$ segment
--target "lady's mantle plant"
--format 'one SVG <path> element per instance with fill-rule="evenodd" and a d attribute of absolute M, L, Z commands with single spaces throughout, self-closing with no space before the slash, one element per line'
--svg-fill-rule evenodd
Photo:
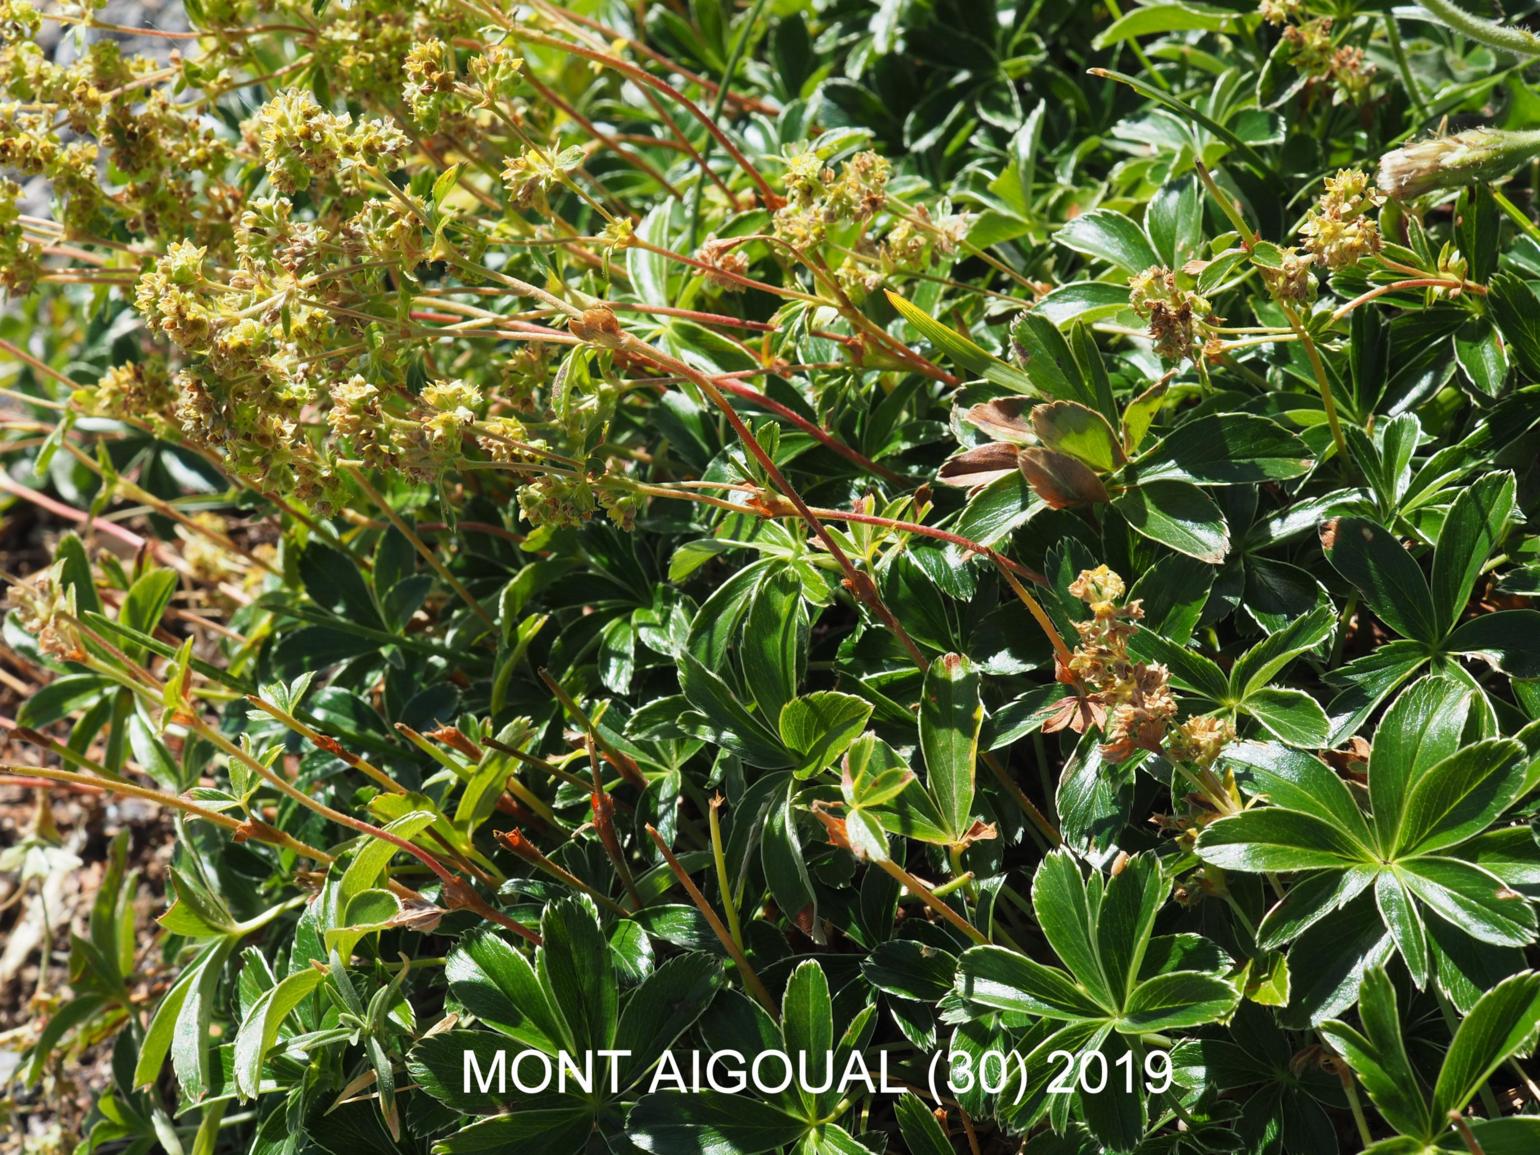
<path fill-rule="evenodd" d="M 0 2 L 0 273 L 9 519 L 42 528 L 11 556 L 4 644 L 13 780 L 34 793 L 130 797 L 162 807 L 177 830 L 158 926 L 134 924 L 136 848 L 118 840 L 67 969 L 34 1000 L 8 1109 L 31 1112 L 91 1047 L 112 1051 L 79 1152 L 797 1152 L 1330 1155 L 1540 1151 L 1537 803 L 1540 797 L 1540 555 L 1535 536 L 1540 409 L 1535 35 L 1449 3 L 1042 4 L 1019 0 L 558 3 L 186 0 L 187 33 L 120 28 L 96 5 Z M 672 1077 L 712 1054 L 745 1065 L 775 1052 L 815 1076 L 729 1087 Z M 26 887 L 64 861 L 44 805 L 27 841 L 0 861 Z M 884 1071 L 892 1086 L 822 1080 L 823 1069 Z M 601 1055 L 601 1078 L 534 1080 Z"/>

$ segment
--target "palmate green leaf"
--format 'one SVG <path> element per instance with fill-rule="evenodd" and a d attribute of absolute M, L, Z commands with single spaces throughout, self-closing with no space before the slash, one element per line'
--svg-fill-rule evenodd
<path fill-rule="evenodd" d="M 768 769 L 778 769 L 791 765 L 792 761 L 778 735 L 740 702 L 723 678 L 710 670 L 691 653 L 680 654 L 680 686 L 686 696 L 707 722 L 707 730 L 701 736 L 721 743 L 753 765 Z"/>
<path fill-rule="evenodd" d="M 858 738 L 845 755 L 840 789 L 848 807 L 876 807 L 893 800 L 906 791 L 917 779 L 906 763 L 892 748 L 869 732 Z"/>
<path fill-rule="evenodd" d="M 614 1048 L 630 1055 L 619 1062 L 618 1083 L 623 1091 L 642 1079 L 660 1057 L 695 1022 L 725 985 L 726 979 L 721 962 L 711 955 L 696 952 L 679 955 L 663 963 L 630 994 L 620 1015 L 615 1034 Z"/>
<path fill-rule="evenodd" d="M 674 1155 L 686 1151 L 699 1155 L 750 1155 L 777 1150 L 799 1139 L 808 1128 L 808 1124 L 767 1103 L 746 1096 L 728 1094 L 707 1089 L 698 1093 L 659 1092 L 642 1097 L 627 1118 L 626 1137 L 642 1150 L 659 1155 Z"/>
<path fill-rule="evenodd" d="M 977 946 L 960 956 L 955 982 L 955 993 L 967 1001 L 999 1010 L 1013 1011 L 1056 1020 L 1075 1021 L 1105 1017 L 1106 1012 L 1064 972 L 1041 964 L 1019 953 L 998 946 Z"/>
<path fill-rule="evenodd" d="M 878 801 L 862 799 L 858 792 L 846 802 L 851 805 L 858 805 L 891 833 L 938 845 L 948 845 L 951 840 L 950 831 L 936 803 L 925 787 L 909 768 L 908 763 L 884 741 L 869 733 L 856 739 L 847 753 L 842 781 L 849 780 L 853 791 L 857 782 L 894 784 L 896 775 L 908 780 L 896 794 Z"/>
<path fill-rule="evenodd" d="M 598 915 L 591 899 L 584 895 L 561 898 L 546 907 L 541 919 L 543 945 L 537 955 L 535 970 L 548 1003 L 565 1025 L 562 1041 L 576 1051 L 587 1052 L 609 1047 L 616 1031 L 618 993 L 611 952 L 598 923 Z"/>
<path fill-rule="evenodd" d="M 1214 568 L 1182 554 L 1167 554 L 1143 572 L 1127 594 L 1128 601 L 1139 600 L 1144 610 L 1143 627 L 1171 642 L 1184 645 L 1190 639 L 1207 603 L 1216 573 Z"/>
<path fill-rule="evenodd" d="M 1435 549 L 1432 569 L 1431 592 L 1439 623 L 1446 633 L 1459 621 L 1481 569 L 1503 536 L 1514 508 L 1515 482 L 1512 473 L 1495 473 L 1484 476 L 1459 492 L 1446 517 Z"/>
<path fill-rule="evenodd" d="M 1190 971 L 1176 971 L 1151 978 L 1140 984 L 1131 992 L 1119 1020 L 1119 1029 L 1132 1034 L 1189 1028 L 1224 1019 L 1240 1001 L 1240 993 L 1233 983 L 1219 976 Z"/>
<path fill-rule="evenodd" d="M 1295 658 L 1316 648 L 1332 635 L 1337 620 L 1330 604 L 1318 604 L 1308 613 L 1294 620 L 1245 652 L 1234 664 L 1229 677 L 1231 693 L 1241 699 L 1245 699 L 1263 687 Z"/>
<path fill-rule="evenodd" d="M 979 735 L 983 717 L 979 676 L 969 659 L 957 654 L 947 654 L 932 664 L 926 674 L 919 720 L 919 740 L 926 767 L 926 786 L 936 805 L 943 823 L 955 842 L 961 842 L 971 829 Z"/>
<path fill-rule="evenodd" d="M 787 701 L 779 716 L 779 730 L 782 742 L 798 757 L 794 772 L 798 778 L 808 778 L 833 765 L 865 728 L 874 708 L 865 699 L 835 691 L 816 691 Z"/>
<path fill-rule="evenodd" d="M 895 1102 L 894 1109 L 902 1138 L 911 1155 L 954 1155 L 954 1150 L 945 1133 L 930 1110 L 920 1098 L 912 1092 L 905 1091 Z"/>
<path fill-rule="evenodd" d="M 1130 274 L 1139 273 L 1162 262 L 1140 226 L 1124 214 L 1110 209 L 1100 208 L 1079 215 L 1059 229 L 1053 237 L 1057 243 L 1074 251 L 1103 260 Z"/>
<path fill-rule="evenodd" d="M 1099 399 L 1087 382 L 1068 342 L 1053 321 L 1033 309 L 1020 316 L 1012 330 L 1011 338 L 1016 356 L 1036 391 L 1051 399 L 1074 401 L 1094 409 L 1099 409 Z M 1102 413 L 1111 420 L 1116 414 Z"/>
<path fill-rule="evenodd" d="M 1076 980 L 1102 1006 L 1111 1009 L 1121 1002 L 1122 988 L 1115 992 L 1104 971 L 1099 953 L 1097 930 L 1084 879 L 1073 858 L 1060 849 L 1048 854 L 1034 875 L 1031 894 L 1033 908 L 1044 936 Z"/>
<path fill-rule="evenodd" d="M 1385 871 L 1378 874 L 1375 885 L 1375 899 L 1381 918 L 1395 942 L 1397 950 L 1406 964 L 1414 982 L 1419 989 L 1426 985 L 1429 974 L 1429 952 L 1426 928 L 1417 905 L 1405 884 L 1394 871 Z"/>
<path fill-rule="evenodd" d="M 1463 1110 L 1479 1089 L 1506 1058 L 1530 1046 L 1540 1022 L 1540 975 L 1527 971 L 1509 978 L 1483 996 L 1459 1025 L 1446 1055 L 1433 1092 L 1433 1117 L 1441 1119 Z"/>
<path fill-rule="evenodd" d="M 67 675 L 54 679 L 20 704 L 16 720 L 21 725 L 31 727 L 45 727 L 99 699 L 113 688 L 108 680 L 100 675 L 84 673 Z"/>
<path fill-rule="evenodd" d="M 512 1147 L 528 1144 L 552 1155 L 570 1155 L 583 1149 L 592 1131 L 592 1119 L 584 1103 L 576 1096 L 555 1094 L 535 1098 L 512 1113 L 478 1121 L 433 1144 L 432 1155 L 472 1155 L 476 1153 L 506 1152 Z"/>
<path fill-rule="evenodd" d="M 1255 719 L 1273 736 L 1291 745 L 1317 749 L 1325 744 L 1330 734 L 1330 723 L 1324 710 L 1314 699 L 1301 690 L 1274 687 L 1256 690 L 1241 701 L 1239 708 Z"/>
<path fill-rule="evenodd" d="M 1435 674 L 1420 680 L 1404 691 L 1388 711 L 1377 730 L 1369 764 L 1369 787 L 1378 844 L 1387 855 L 1408 844 L 1401 834 L 1407 801 L 1414 786 L 1431 767 L 1457 751 L 1473 699 L 1470 688 Z"/>
<path fill-rule="evenodd" d="M 156 1080 L 169 1052 L 184 1092 L 191 1098 L 199 1098 L 208 1082 L 210 1040 L 207 1029 L 213 1013 L 212 998 L 213 987 L 233 947 L 233 939 L 222 938 L 204 946 L 197 956 L 180 974 L 156 1007 L 144 1032 L 134 1070 L 133 1086 L 148 1086 Z M 185 1025 L 182 1012 L 190 1006 Z"/>
<path fill-rule="evenodd" d="M 1136 1084 L 1132 1092 L 1117 1079 L 1109 1079 L 1108 1085 L 1094 1095 L 1081 1088 L 1076 1095 L 1076 1103 L 1091 1135 L 1111 1150 L 1131 1150 L 1144 1134 L 1146 1125 L 1145 1096 Z M 1117 1071 L 1119 1061 L 1127 1063 L 1134 1055 L 1127 1039 L 1116 1030 L 1102 1030 L 1077 1051 L 1077 1055 L 1099 1054 L 1109 1071 Z"/>
<path fill-rule="evenodd" d="M 1430 1097 L 1407 1056 L 1394 986 L 1383 968 L 1375 966 L 1366 973 L 1360 1004 L 1362 1032 L 1336 1020 L 1321 1024 L 1322 1034 L 1345 1056 L 1378 1109 L 1402 1137 L 1375 1144 L 1371 1150 L 1425 1152 L 1462 1149 L 1463 1142 L 1449 1139 L 1447 1120 L 1462 1111 L 1503 1060 L 1533 1042 L 1540 1015 L 1540 977 L 1531 971 L 1512 975 L 1484 994 L 1457 1028 Z M 1519 1152 L 1540 1131 L 1531 1125 L 1540 1120 L 1473 1120 L 1470 1125 L 1472 1135 L 1489 1134 L 1495 1149 Z"/>
<path fill-rule="evenodd" d="M 390 860 L 399 850 L 392 842 L 379 838 L 370 838 L 361 845 L 343 872 L 337 892 L 337 901 L 345 909 L 346 905 L 355 895 L 376 886 L 385 873 Z M 409 841 L 429 826 L 436 818 L 431 811 L 415 810 L 387 823 L 383 829 L 399 838 Z"/>
<path fill-rule="evenodd" d="M 1257 941 L 1260 948 L 1271 949 L 1285 945 L 1357 899 L 1379 877 L 1379 872 L 1367 866 L 1344 870 L 1324 870 L 1306 875 L 1290 886 L 1283 898 L 1270 909 L 1258 927 Z"/>
<path fill-rule="evenodd" d="M 1360 518 L 1344 517 L 1328 524 L 1322 535 L 1323 547 L 1332 566 L 1357 588 L 1374 613 L 1404 637 L 1433 644 L 1443 635 L 1437 624 L 1441 615 L 1435 610 L 1428 584 L 1419 566 L 1395 538 L 1379 525 Z"/>
<path fill-rule="evenodd" d="M 1325 819 L 1363 848 L 1373 847 L 1374 839 L 1364 815 L 1343 780 L 1319 759 L 1301 752 L 1287 749 L 1275 743 L 1243 742 L 1226 747 L 1222 762 L 1234 771 L 1238 781 L 1249 794 L 1263 796 L 1273 805 Z"/>
<path fill-rule="evenodd" d="M 1129 308 L 1128 287 L 1104 281 L 1077 281 L 1059 286 L 1040 298 L 1032 310 L 1055 325 L 1062 326 L 1076 320 L 1090 323 Z"/>
<path fill-rule="evenodd" d="M 234 1060 L 234 1075 L 237 1094 L 242 1100 L 256 1097 L 261 1079 L 263 1064 L 275 1042 L 283 1021 L 325 980 L 325 972 L 311 967 L 289 975 L 276 985 L 263 992 L 241 1023 L 235 1039 Z"/>
<path fill-rule="evenodd" d="M 1530 285 L 1515 273 L 1502 271 L 1493 275 L 1488 286 L 1488 308 L 1501 331 L 1506 345 L 1518 366 L 1530 380 L 1540 379 L 1540 302 Z"/>
<path fill-rule="evenodd" d="M 1301 476 L 1313 468 L 1314 460 L 1306 443 L 1272 420 L 1250 414 L 1228 413 L 1192 419 L 1165 436 L 1141 455 L 1131 470 L 1141 484 L 1167 479 L 1208 485 L 1230 485 L 1284 480 Z"/>
<path fill-rule="evenodd" d="M 1457 361 L 1464 376 L 1479 393 L 1488 398 L 1495 398 L 1501 394 L 1510 368 L 1509 356 L 1497 326 L 1488 318 L 1473 318 L 1450 338 Z"/>
<path fill-rule="evenodd" d="M 1350 455 L 1374 490 L 1378 500 L 1380 514 L 1387 516 L 1400 507 L 1411 479 L 1411 462 L 1422 436 L 1421 425 L 1415 413 L 1403 413 L 1388 421 L 1377 422 L 1372 434 L 1351 425 L 1343 428 Z"/>
<path fill-rule="evenodd" d="M 1138 979 L 1157 915 L 1171 887 L 1153 856 L 1140 855 L 1127 860 L 1123 869 L 1108 880 L 1095 917 L 1096 955 L 1114 1006 L 1124 1002 Z M 1036 910 L 1036 889 L 1034 885 L 1034 906 Z"/>
<path fill-rule="evenodd" d="M 787 1054 L 809 1072 L 819 1071 L 835 1044 L 833 1014 L 827 978 L 817 960 L 809 959 L 799 964 L 788 979 L 781 1003 L 781 1028 Z M 810 1118 L 817 1115 L 818 1094 L 799 1083 L 797 1092 Z"/>
<path fill-rule="evenodd" d="M 485 1024 L 513 1038 L 528 1047 L 554 1054 L 566 1041 L 566 1029 L 541 986 L 533 966 L 498 934 L 486 929 L 462 939 L 446 961 L 445 970 L 449 986 L 456 998 Z"/>
<path fill-rule="evenodd" d="M 119 620 L 125 626 L 146 633 L 154 633 L 178 585 L 179 577 L 173 569 L 151 569 L 142 574 L 129 589 L 119 611 Z M 139 647 L 130 647 L 126 652 L 132 657 L 142 660 L 144 651 Z"/>
<path fill-rule="evenodd" d="M 1093 43 L 1094 48 L 1101 49 L 1144 36 L 1180 31 L 1225 29 L 1236 19 L 1236 13 L 1220 7 L 1181 0 L 1161 0 L 1159 2 L 1133 9 L 1125 13 L 1097 36 Z"/>
<path fill-rule="evenodd" d="M 1042 931 L 1068 971 L 1045 966 L 1016 952 L 993 946 L 973 947 L 959 958 L 955 994 L 965 1002 L 1067 1022 L 1103 1023 L 1129 1034 L 1210 1022 L 1228 1015 L 1240 998 L 1239 988 L 1216 973 L 1179 969 L 1185 964 L 1226 967 L 1223 952 L 1196 950 L 1179 938 L 1151 941 L 1154 920 L 1170 888 L 1153 854 L 1136 855 L 1108 880 L 1094 873 L 1087 880 L 1068 853 L 1060 849 L 1047 856 L 1035 875 L 1031 900 Z"/>
<path fill-rule="evenodd" d="M 1173 685 L 1200 695 L 1216 704 L 1223 703 L 1229 696 L 1229 682 L 1224 673 L 1212 660 L 1190 648 L 1174 644 L 1151 629 L 1140 629 L 1131 640 L 1131 650 L 1142 658 L 1164 664 L 1170 672 Z"/>
<path fill-rule="evenodd" d="M 1518 678 L 1540 678 L 1540 611 L 1533 609 L 1511 609 L 1481 614 L 1456 626 L 1443 643 L 1447 652 L 1483 659 L 1509 675 Z"/>
<path fill-rule="evenodd" d="M 991 482 L 973 494 L 953 528 L 958 535 L 987 546 L 996 545 L 1048 506 L 1035 494 L 1020 468 L 1013 468 L 1008 474 Z"/>
<path fill-rule="evenodd" d="M 55 1058 L 56 1049 L 69 1033 L 107 1009 L 109 1001 L 105 995 L 88 994 L 72 1000 L 60 1008 L 41 1028 L 32 1046 L 30 1060 L 20 1071 L 21 1082 L 28 1087 L 35 1087 L 43 1075 L 48 1063 Z M 115 1070 L 115 1075 L 123 1086 L 131 1085 L 129 1080 Z"/>
<path fill-rule="evenodd" d="M 950 990 L 956 967 L 956 956 L 947 951 L 912 940 L 895 939 L 881 944 L 868 955 L 861 965 L 862 975 L 876 988 L 889 994 L 919 1002 L 937 1002 Z"/>
<path fill-rule="evenodd" d="M 751 598 L 742 640 L 742 664 L 743 678 L 763 718 L 780 718 L 783 707 L 795 696 L 805 660 L 809 619 L 802 599 L 802 585 L 794 570 L 782 568 L 769 572 L 756 588 Z"/>
<path fill-rule="evenodd" d="M 760 844 L 762 868 L 772 896 L 785 915 L 808 934 L 814 933 L 817 916 L 816 900 L 797 831 L 795 813 L 796 781 L 787 774 L 785 787 L 778 791 L 769 809 Z"/>
<path fill-rule="evenodd" d="M 1440 917 L 1481 941 L 1506 946 L 1525 946 L 1536 939 L 1536 917 L 1534 909 L 1524 897 L 1511 891 L 1494 874 L 1454 858 L 1430 856 L 1412 859 L 1402 864 L 1400 869 L 1408 889 L 1425 905 Z"/>
<path fill-rule="evenodd" d="M 1525 767 L 1520 761 L 1525 748 L 1513 739 L 1491 739 L 1464 747 L 1435 764 L 1418 778 L 1408 795 L 1396 849 L 1398 855 L 1423 855 L 1454 847 L 1483 831 L 1518 798 L 1525 782 Z"/>
<path fill-rule="evenodd" d="M 1222 868 L 1254 872 L 1341 869 L 1367 861 L 1367 851 L 1336 826 L 1313 815 L 1265 805 L 1215 822 L 1203 829 L 1196 850 L 1204 860 Z"/>
<path fill-rule="evenodd" d="M 1329 703 L 1327 710 L 1332 726 L 1331 743 L 1340 743 L 1358 731 L 1373 711 L 1395 690 L 1429 663 L 1427 645 L 1405 639 L 1395 639 L 1342 666 L 1327 676 L 1330 683 L 1344 687 Z"/>
<path fill-rule="evenodd" d="M 1112 505 L 1136 532 L 1175 551 L 1215 565 L 1223 561 L 1229 550 L 1229 531 L 1219 507 L 1203 491 L 1188 483 L 1174 480 L 1158 480 L 1136 485 L 1114 499 Z"/>
<path fill-rule="evenodd" d="M 1384 969 L 1377 966 L 1366 973 L 1360 996 L 1360 1012 L 1364 1027 L 1363 1034 L 1336 1020 L 1321 1024 L 1321 1033 L 1343 1053 L 1379 1111 L 1402 1134 L 1425 1140 L 1432 1137 L 1434 1125 L 1422 1087 L 1405 1050 L 1394 987 Z"/>
<path fill-rule="evenodd" d="M 1540 1118 L 1533 1116 L 1516 1116 L 1489 1120 L 1472 1119 L 1469 1125 L 1472 1135 L 1486 1155 L 1528 1155 L 1540 1142 Z M 1439 1148 L 1441 1152 L 1469 1151 L 1462 1135 L 1452 1133 L 1440 1141 Z"/>

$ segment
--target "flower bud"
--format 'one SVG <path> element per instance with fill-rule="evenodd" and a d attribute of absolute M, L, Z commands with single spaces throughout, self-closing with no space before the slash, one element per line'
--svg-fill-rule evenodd
<path fill-rule="evenodd" d="M 1398 200 L 1411 199 L 1439 190 L 1480 181 L 1490 181 L 1501 177 L 1540 154 L 1540 131 L 1509 131 L 1487 128 L 1476 128 L 1444 137 L 1437 137 L 1412 143 L 1384 155 L 1379 164 L 1377 183 L 1381 191 Z"/>

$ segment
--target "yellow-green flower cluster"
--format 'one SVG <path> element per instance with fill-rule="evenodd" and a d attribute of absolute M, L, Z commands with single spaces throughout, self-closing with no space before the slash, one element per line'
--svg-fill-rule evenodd
<path fill-rule="evenodd" d="M 1274 25 L 1283 25 L 1297 20 L 1302 12 L 1302 0 L 1261 0 L 1258 10 L 1266 23 Z"/>
<path fill-rule="evenodd" d="M 1302 21 L 1305 14 L 1300 0 L 1262 0 L 1259 10 L 1268 24 L 1283 25 L 1283 40 L 1290 50 L 1290 59 L 1295 68 L 1314 83 L 1327 86 L 1341 97 L 1355 104 L 1364 104 L 1377 71 L 1360 46 L 1337 42 L 1334 34 L 1335 20 L 1328 16 Z"/>
<path fill-rule="evenodd" d="M 774 224 L 777 235 L 801 250 L 822 244 L 830 226 L 838 222 L 866 222 L 881 210 L 886 200 L 886 186 L 891 170 L 886 159 L 871 151 L 863 151 L 842 164 L 838 174 L 813 152 L 805 151 L 788 158 L 784 179 L 785 203 L 775 213 Z"/>
<path fill-rule="evenodd" d="M 1264 267 L 1261 271 L 1265 284 L 1273 298 L 1293 304 L 1307 304 L 1314 300 L 1317 292 L 1317 284 L 1312 271 L 1314 255 L 1300 253 L 1296 248 L 1282 249 L 1282 260 L 1277 268 Z"/>
<path fill-rule="evenodd" d="M 1226 746 L 1236 738 L 1235 727 L 1230 720 L 1212 715 L 1201 715 L 1186 719 L 1173 729 L 1166 743 L 1166 755 L 1172 760 L 1203 769 L 1211 768 Z"/>
<path fill-rule="evenodd" d="M 348 115 L 326 112 L 308 90 L 294 88 L 282 91 L 258 111 L 249 127 L 273 188 L 287 195 L 304 191 L 314 183 L 333 180 L 352 166 L 373 168 L 405 147 L 406 137 L 398 128 L 376 118 L 354 124 Z"/>
<path fill-rule="evenodd" d="M 1174 362 L 1190 357 L 1197 359 L 1213 329 L 1212 308 L 1207 300 L 1196 291 L 1182 287 L 1176 273 L 1165 267 L 1153 266 L 1130 279 L 1130 305 L 1136 314 L 1148 322 L 1148 332 L 1154 343 L 1156 353 L 1164 360 Z"/>
<path fill-rule="evenodd" d="M 1381 250 L 1382 242 L 1376 219 L 1369 215 L 1379 204 L 1379 199 L 1364 171 L 1344 169 L 1326 180 L 1324 193 L 1309 214 L 1300 234 L 1306 249 L 1327 269 L 1334 271 L 1351 266 Z"/>
<path fill-rule="evenodd" d="M 454 96 L 457 82 L 454 52 L 439 38 L 433 37 L 416 44 L 407 55 L 404 65 L 406 78 L 402 94 L 414 120 L 428 131 L 437 131 L 446 112 L 458 110 L 459 101 Z"/>
<path fill-rule="evenodd" d="M 21 194 L 20 186 L 10 180 L 0 180 L 0 290 L 12 295 L 21 295 L 29 291 L 41 268 L 41 248 L 27 239 L 21 227 L 19 201 Z"/>
<path fill-rule="evenodd" d="M 1088 701 L 1106 739 L 1101 752 L 1111 760 L 1124 760 L 1140 749 L 1159 751 L 1168 729 L 1178 710 L 1170 689 L 1168 672 L 1163 665 L 1137 661 L 1128 652 L 1128 643 L 1144 613 L 1139 601 L 1121 604 L 1126 589 L 1122 578 L 1103 565 L 1081 572 L 1068 591 L 1089 606 L 1092 617 L 1076 624 L 1081 639 L 1071 658 L 1070 669 L 1089 689 Z"/>

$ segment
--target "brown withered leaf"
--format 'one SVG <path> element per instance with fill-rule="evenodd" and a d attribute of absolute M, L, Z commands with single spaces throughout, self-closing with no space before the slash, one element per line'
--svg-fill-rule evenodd
<path fill-rule="evenodd" d="M 938 482 L 951 486 L 971 489 L 983 486 L 1010 474 L 1017 466 L 1018 448 L 1013 445 L 995 442 L 967 450 L 943 464 L 937 475 Z"/>
<path fill-rule="evenodd" d="M 976 819 L 955 845 L 965 847 L 977 841 L 993 840 L 998 837 L 997 825 Z"/>
<path fill-rule="evenodd" d="M 1032 401 L 1025 397 L 1009 397 L 992 400 L 975 405 L 963 413 L 963 419 L 998 441 L 1021 445 L 1032 444 L 1036 441 L 1028 414 Z"/>
<path fill-rule="evenodd" d="M 1088 503 L 1105 503 L 1111 498 L 1097 474 L 1078 459 L 1057 451 L 1038 447 L 1019 450 L 1017 457 L 1019 468 L 1033 489 L 1051 508 L 1060 509 Z"/>

